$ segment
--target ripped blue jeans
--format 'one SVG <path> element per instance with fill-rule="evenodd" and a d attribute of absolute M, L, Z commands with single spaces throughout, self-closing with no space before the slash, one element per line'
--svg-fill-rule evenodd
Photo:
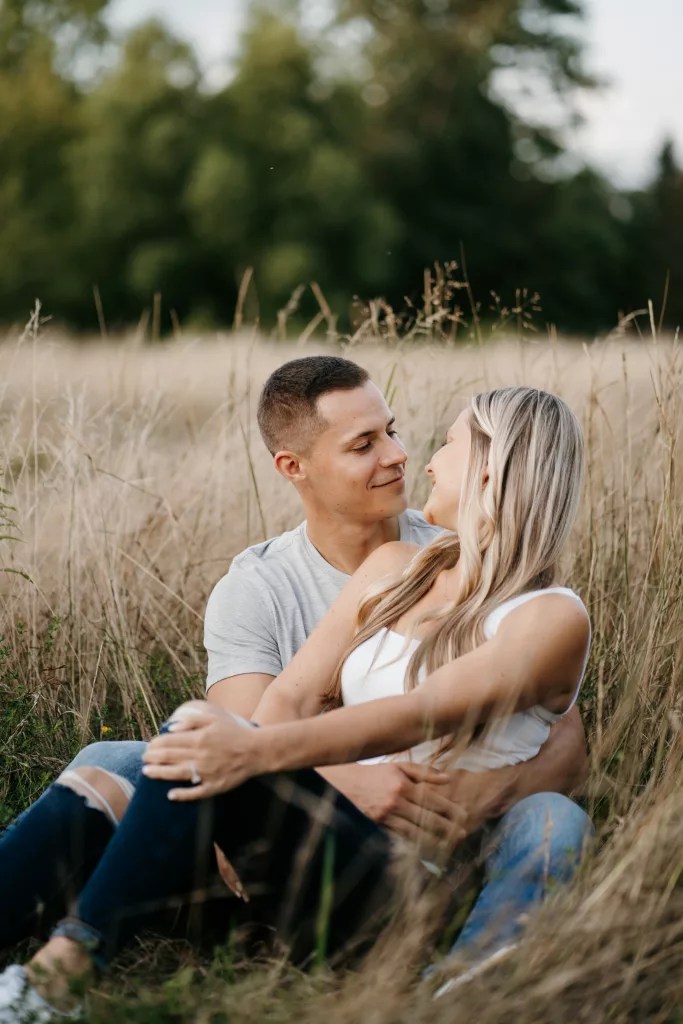
<path fill-rule="evenodd" d="M 6 945 L 31 932 L 36 907 L 53 920 L 67 910 L 73 915 L 60 932 L 90 941 L 98 961 L 105 962 L 163 906 L 195 899 L 199 889 L 210 899 L 216 882 L 213 843 L 217 842 L 234 864 L 247 888 L 261 893 L 269 922 L 289 941 L 303 935 L 308 946 L 319 944 L 319 910 L 324 879 L 332 880 L 334 890 L 325 934 L 329 950 L 340 947 L 368 915 L 389 899 L 391 843 L 387 832 L 370 820 L 312 770 L 255 779 L 213 800 L 171 805 L 166 798 L 167 785 L 140 776 L 144 742 L 96 742 L 79 753 L 67 770 L 89 765 L 111 772 L 135 787 L 135 795 L 118 829 L 66 786 L 55 783 L 0 838 L 0 945 Z M 575 803 L 557 793 L 542 793 L 523 799 L 486 832 L 484 885 L 450 953 L 482 957 L 515 939 L 524 929 L 527 913 L 559 884 L 570 880 L 593 829 L 589 819 Z"/>

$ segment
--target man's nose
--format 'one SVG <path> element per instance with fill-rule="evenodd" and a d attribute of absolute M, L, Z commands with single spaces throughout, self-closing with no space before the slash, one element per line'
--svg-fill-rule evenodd
<path fill-rule="evenodd" d="M 407 452 L 401 441 L 397 438 L 387 437 L 387 446 L 382 455 L 381 463 L 387 466 L 398 465 L 403 465 L 407 460 Z"/>

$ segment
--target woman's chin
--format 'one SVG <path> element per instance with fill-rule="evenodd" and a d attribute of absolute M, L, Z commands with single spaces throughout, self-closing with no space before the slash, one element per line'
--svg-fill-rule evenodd
<path fill-rule="evenodd" d="M 431 506 L 429 500 L 423 508 L 422 514 L 424 519 L 428 524 L 451 532 L 456 529 L 452 522 L 446 521 L 448 517 L 439 514 L 439 510 Z"/>
<path fill-rule="evenodd" d="M 430 502 L 428 501 L 423 508 L 423 516 L 427 523 L 433 526 L 441 525 L 437 521 L 435 517 L 435 512 L 430 506 Z"/>

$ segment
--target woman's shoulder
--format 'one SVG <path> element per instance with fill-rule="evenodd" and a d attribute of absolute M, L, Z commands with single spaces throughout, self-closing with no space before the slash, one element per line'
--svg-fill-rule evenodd
<path fill-rule="evenodd" d="M 381 576 L 393 572 L 398 572 L 407 566 L 421 549 L 420 545 L 401 541 L 391 541 L 383 544 L 372 552 L 366 559 L 363 565 L 376 575 Z"/>
<path fill-rule="evenodd" d="M 485 625 L 485 630 L 489 637 L 503 631 L 507 632 L 524 628 L 540 629 L 546 631 L 554 627 L 572 635 L 578 640 L 590 640 L 590 622 L 586 606 L 578 594 L 569 588 L 556 586 L 522 593 L 502 603 L 488 615 Z"/>
<path fill-rule="evenodd" d="M 356 572 L 355 577 L 365 585 L 372 585 L 377 581 L 389 576 L 399 574 L 405 568 L 420 549 L 420 545 L 397 541 L 391 541 L 383 544 L 369 554 Z"/>
<path fill-rule="evenodd" d="M 543 599 L 545 605 L 550 598 L 568 599 L 578 605 L 585 610 L 585 605 L 578 593 L 569 587 L 563 586 L 552 586 L 544 588 L 522 592 L 504 601 L 494 609 L 493 614 L 504 612 L 508 613 L 523 605 Z"/>

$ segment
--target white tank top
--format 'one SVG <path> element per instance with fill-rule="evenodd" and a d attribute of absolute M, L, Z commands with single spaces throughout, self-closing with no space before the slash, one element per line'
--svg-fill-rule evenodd
<path fill-rule="evenodd" d="M 539 705 L 487 722 L 482 735 L 472 742 L 454 759 L 453 753 L 441 759 L 440 766 L 477 772 L 513 764 L 528 760 L 536 755 L 547 738 L 552 724 L 564 715 L 575 703 L 588 660 L 589 642 L 579 680 L 569 708 L 561 714 L 554 713 Z M 341 674 L 341 692 L 343 705 L 354 705 L 378 698 L 401 695 L 405 692 L 404 683 L 408 663 L 420 640 L 412 639 L 384 627 L 350 653 L 344 663 Z M 552 587 L 518 595 L 495 608 L 486 618 L 483 629 L 487 640 L 494 636 L 503 618 L 516 608 L 537 597 L 549 594 L 564 594 L 585 607 L 575 591 L 562 587 Z M 401 754 L 387 755 L 366 759 L 360 763 L 373 764 L 391 760 L 432 761 L 443 740 L 425 741 Z"/>

